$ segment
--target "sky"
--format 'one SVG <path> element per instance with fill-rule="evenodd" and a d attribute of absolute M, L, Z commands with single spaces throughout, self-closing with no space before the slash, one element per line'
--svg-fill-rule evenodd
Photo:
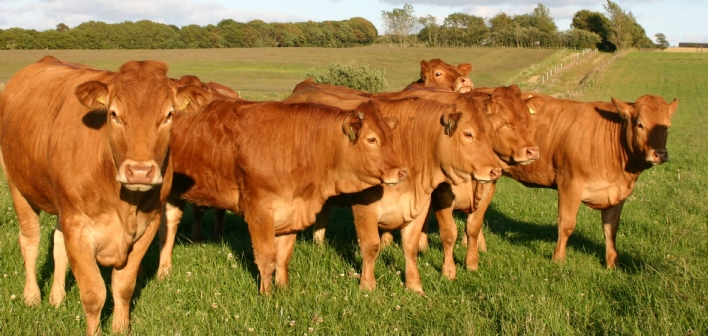
<path fill-rule="evenodd" d="M 111 23 L 144 20 L 176 25 L 180 27 L 191 24 L 205 25 L 217 23 L 223 19 L 231 19 L 242 22 L 258 19 L 268 22 L 296 22 L 307 21 L 344 20 L 354 17 L 362 17 L 372 22 L 382 35 L 384 31 L 381 19 L 381 11 L 402 8 L 405 3 L 412 4 L 415 16 L 434 15 L 441 24 L 449 14 L 460 12 L 490 18 L 501 12 L 511 15 L 530 13 L 540 2 L 549 9 L 560 31 L 569 29 L 573 15 L 580 10 L 585 9 L 604 13 L 605 0 L 386 0 L 254 0 L 247 1 L 235 0 L 121 0 L 0 0 L 0 29 L 15 27 L 39 30 L 55 29 L 57 24 L 64 23 L 71 27 L 90 20 Z M 655 41 L 655 33 L 664 33 L 672 46 L 682 42 L 699 42 L 708 41 L 708 0 L 616 0 L 617 4 L 626 11 L 633 13 L 639 24 L 643 26 L 649 38 Z"/>

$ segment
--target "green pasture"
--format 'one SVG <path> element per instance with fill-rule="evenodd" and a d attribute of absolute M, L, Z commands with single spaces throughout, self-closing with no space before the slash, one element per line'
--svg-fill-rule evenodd
<path fill-rule="evenodd" d="M 537 49 L 459 48 L 402 48 L 377 45 L 368 47 L 346 48 L 246 48 L 224 49 L 154 50 L 50 50 L 0 51 L 0 83 L 5 82 L 19 69 L 47 55 L 104 69 L 115 69 L 130 59 L 139 60 L 154 59 L 166 62 L 170 70 L 169 75 L 174 78 L 187 74 L 199 76 L 203 81 L 214 81 L 228 86 L 241 93 L 245 98 L 259 100 L 282 99 L 291 93 L 294 86 L 305 78 L 305 73 L 311 68 L 324 68 L 334 61 L 353 61 L 369 63 L 370 68 L 384 68 L 389 86 L 387 91 L 398 91 L 419 78 L 420 61 L 441 58 L 452 64 L 471 63 L 474 67 L 470 76 L 476 86 L 493 86 L 505 83 L 522 69 L 536 63 L 557 52 L 557 50 Z"/>
<path fill-rule="evenodd" d="M 431 248 L 418 256 L 425 297 L 403 289 L 404 262 L 402 248 L 396 244 L 382 251 L 376 264 L 377 290 L 359 291 L 357 274 L 361 269 L 361 259 L 350 212 L 340 209 L 331 216 L 326 247 L 312 245 L 310 230 L 300 234 L 290 266 L 291 286 L 264 297 L 258 294 L 257 273 L 245 224 L 237 215 L 228 215 L 225 242 L 191 243 L 189 213 L 180 228 L 174 254 L 174 273 L 163 282 L 156 279 L 158 251 L 156 242 L 143 260 L 144 274 L 139 277 L 131 311 L 132 335 L 231 335 L 235 334 L 352 335 L 450 335 L 529 334 L 552 335 L 705 335 L 708 331 L 708 213 L 706 203 L 708 168 L 706 128 L 708 117 L 701 107 L 708 105 L 708 55 L 633 52 L 615 61 L 580 100 L 609 100 L 612 96 L 632 102 L 647 92 L 681 100 L 669 135 L 670 162 L 644 172 L 624 208 L 618 238 L 620 269 L 609 272 L 604 265 L 604 241 L 599 212 L 581 206 L 576 230 L 569 240 L 567 262 L 559 264 L 549 262 L 556 240 L 557 197 L 553 190 L 527 189 L 509 178 L 501 180 L 484 226 L 489 252 L 480 254 L 480 270 L 471 273 L 463 268 L 465 248 L 457 244 L 458 281 L 449 281 L 441 276 L 442 248 L 436 226 L 432 225 Z M 99 67 L 113 68 L 130 58 L 167 60 L 173 77 L 188 73 L 245 90 L 288 92 L 308 67 L 324 66 L 331 60 L 358 60 L 386 70 L 390 90 L 398 90 L 417 77 L 419 60 L 439 57 L 451 63 L 471 62 L 476 86 L 504 84 L 523 70 L 553 55 L 556 51 L 517 49 L 458 49 L 373 47 L 344 49 L 254 49 L 138 51 L 55 51 L 55 56 Z M 37 267 L 43 296 L 41 306 L 30 309 L 23 304 L 24 269 L 17 240 L 18 226 L 6 185 L 0 188 L 0 335 L 72 335 L 84 333 L 85 323 L 74 277 L 68 275 L 67 299 L 57 310 L 48 304 L 52 273 L 50 241 L 55 219 L 45 214 L 42 218 L 42 243 Z M 46 54 L 42 51 L 1 51 L 0 82 L 5 82 L 14 71 Z M 103 310 L 102 331 L 110 333 L 113 303 L 109 300 Z M 214 224 L 205 224 L 207 237 Z M 457 228 L 464 229 L 460 215 Z"/>

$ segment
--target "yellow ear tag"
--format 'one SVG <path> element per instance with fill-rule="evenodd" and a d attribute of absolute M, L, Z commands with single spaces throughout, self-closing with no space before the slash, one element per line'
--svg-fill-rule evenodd
<path fill-rule="evenodd" d="M 97 101 L 103 105 L 106 105 L 106 103 L 103 97 L 99 97 L 95 100 Z"/>
<path fill-rule="evenodd" d="M 535 114 L 536 112 L 533 108 L 529 107 L 529 111 L 531 114 Z"/>
<path fill-rule="evenodd" d="M 184 100 L 184 101 L 179 108 L 179 110 L 183 110 L 184 109 L 188 106 L 191 101 L 191 99 L 189 96 L 188 98 Z"/>
<path fill-rule="evenodd" d="M 533 96 L 534 95 L 529 95 L 528 98 L 532 98 Z"/>

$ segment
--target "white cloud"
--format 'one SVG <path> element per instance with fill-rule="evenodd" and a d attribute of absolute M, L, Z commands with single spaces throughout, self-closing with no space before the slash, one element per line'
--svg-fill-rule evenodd
<path fill-rule="evenodd" d="M 44 1 L 10 7 L 4 7 L 0 16 L 0 28 L 18 27 L 41 30 L 52 29 L 59 23 L 64 23 L 72 27 L 87 21 L 101 21 L 109 23 L 116 23 L 128 21 L 150 20 L 156 22 L 181 26 L 192 24 L 204 25 L 217 23 L 223 19 L 232 19 L 243 22 L 259 19 L 268 22 L 306 21 L 310 18 L 275 12 L 254 12 L 232 9 L 213 1 L 202 2 L 188 1 L 179 2 L 163 0 L 141 1 L 137 0 L 115 1 L 102 1 L 82 0 L 68 1 L 56 0 Z"/>

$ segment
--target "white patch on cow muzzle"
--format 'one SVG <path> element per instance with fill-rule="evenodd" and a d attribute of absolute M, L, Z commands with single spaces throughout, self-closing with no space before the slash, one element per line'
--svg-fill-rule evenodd
<path fill-rule="evenodd" d="M 120 166 L 116 178 L 117 182 L 121 183 L 126 189 L 133 191 L 147 191 L 160 184 L 163 182 L 163 178 L 160 168 L 154 160 L 146 161 L 125 160 Z"/>

